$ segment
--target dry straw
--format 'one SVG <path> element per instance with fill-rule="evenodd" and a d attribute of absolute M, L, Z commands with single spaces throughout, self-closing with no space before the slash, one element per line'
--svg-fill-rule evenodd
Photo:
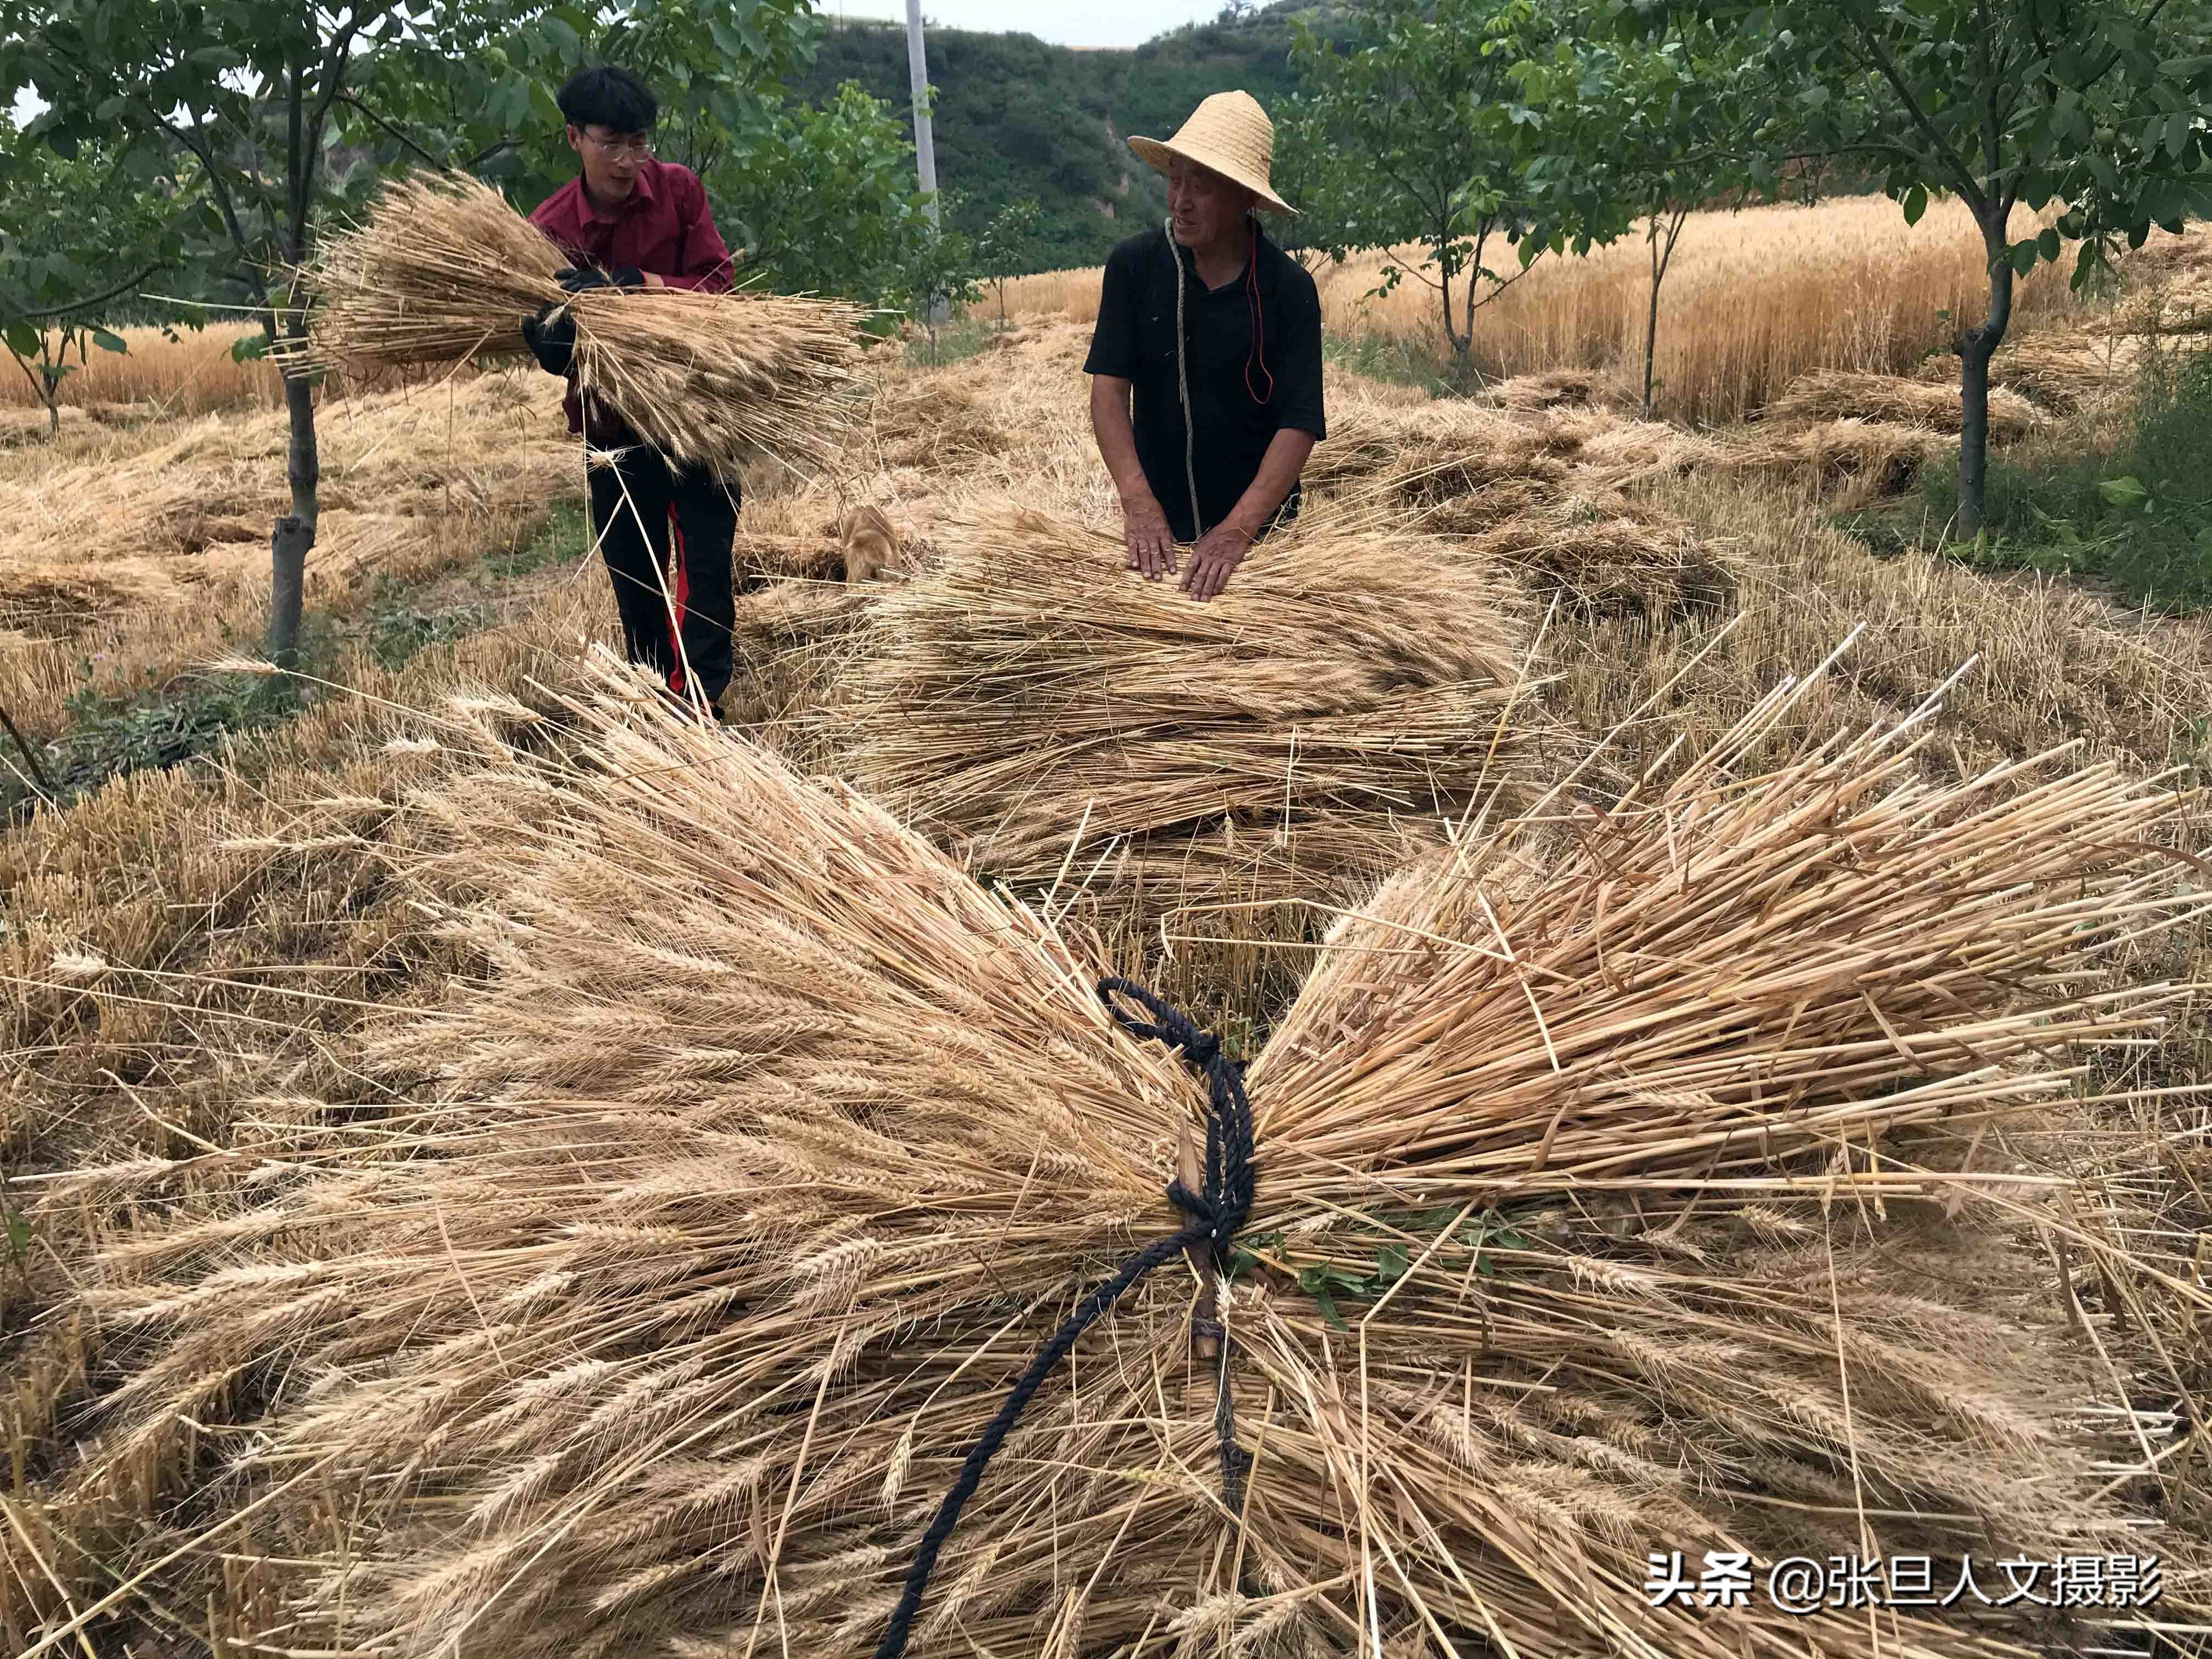
<path fill-rule="evenodd" d="M 1121 538 L 1023 511 L 974 516 L 944 531 L 937 562 L 878 608 L 849 697 L 845 775 L 957 848 L 974 866 L 1031 890 L 1066 876 L 1127 882 L 1150 872 L 1181 899 L 1203 894 L 1230 871 L 1261 874 L 1248 896 L 1312 897 L 1370 881 L 1501 788 L 1522 801 L 1549 724 L 1524 673 L 1531 647 L 1528 609 L 1508 575 L 1491 562 L 1375 517 L 1315 509 L 1254 550 L 1224 593 L 1206 604 L 1127 570 Z"/>
<path fill-rule="evenodd" d="M 720 471 L 769 459 L 811 471 L 834 466 L 854 424 L 863 390 L 855 307 L 826 301 L 748 294 L 717 295 L 672 289 L 638 291 L 599 289 L 568 297 L 553 278 L 570 261 L 493 190 L 462 174 L 407 178 L 387 187 L 365 225 L 325 240 L 317 263 L 302 275 L 317 300 L 310 349 L 315 360 L 346 365 L 441 363 L 524 352 L 523 319 L 565 300 L 575 325 L 577 380 L 662 452 Z"/>
<path fill-rule="evenodd" d="M 1997 350 L 1990 366 L 1991 386 L 2017 393 L 2043 410 L 2061 416 L 2094 410 L 2123 397 L 2136 386 L 2142 354 L 2140 340 L 2095 333 L 2044 332 L 2006 341 Z M 1955 352 L 1930 357 L 1921 371 L 1921 379 L 1956 387 L 1962 368 Z"/>
<path fill-rule="evenodd" d="M 1630 1653 L 1645 1659 L 1918 1659 L 2021 1652 L 2026 1630 L 1936 1613 L 1655 1609 L 1641 1590 L 1652 1547 L 1790 1554 L 2114 1553 L 2135 1547 L 2124 1491 L 2153 1454 L 2119 1351 L 2051 1291 L 2047 1251 L 2096 1249 L 2033 1176 L 1967 1171 L 1981 1130 L 2080 1085 L 2066 1048 L 2143 1031 L 2177 989 L 2108 990 L 2099 958 L 2191 910 L 2145 853 L 2189 803 L 2101 769 L 1919 782 L 1909 732 L 1874 732 L 1762 763 L 1795 692 L 1785 687 L 1669 785 L 1580 820 L 1467 842 L 1396 878 L 1340 934 L 1252 1073 L 1261 1203 L 1224 1304 L 1239 1437 L 1255 1461 L 1241 1534 L 1218 1506 L 1212 1373 L 1191 1361 L 1188 1275 L 1158 1274 L 1054 1375 L 964 1513 L 909 1652 L 1058 1655 Z M 173 1553 L 185 1515 L 211 1554 L 241 1539 L 285 1594 L 244 1650 L 556 1659 L 866 1654 L 953 1468 L 1044 1334 L 1129 1249 L 1175 1226 L 1161 1191 L 1199 1097 L 1174 1059 L 1113 1029 L 1091 990 L 1097 965 L 848 790 L 807 785 L 759 750 L 673 720 L 612 669 L 547 745 L 524 731 L 505 762 L 416 803 L 443 846 L 404 874 L 485 959 L 442 1013 L 407 1015 L 368 1063 L 398 1092 L 375 1118 L 291 1113 L 197 1199 L 151 1208 L 77 1280 L 109 1331 L 112 1384 L 40 1528 L 100 1511 L 128 1570 Z M 7 1539 L 9 1608 L 53 1652 L 103 1601 L 64 1606 L 28 1554 L 28 1527 Z"/>
<path fill-rule="evenodd" d="M 1891 375 L 1820 370 L 1801 376 L 1759 411 L 1762 423 L 1802 424 L 1853 419 L 1923 427 L 1932 431 L 1957 434 L 1961 427 L 1961 394 L 1954 380 L 1948 385 Z M 2000 386 L 1991 387 L 1989 397 L 1989 435 L 1999 441 L 2021 437 L 2041 424 L 2042 416 L 2028 399 Z"/>

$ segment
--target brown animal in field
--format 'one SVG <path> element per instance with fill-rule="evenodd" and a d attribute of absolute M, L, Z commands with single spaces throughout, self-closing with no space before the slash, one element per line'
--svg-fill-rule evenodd
<path fill-rule="evenodd" d="M 846 580 L 849 584 L 870 580 L 901 566 L 901 551 L 896 534 L 884 513 L 872 504 L 852 507 L 828 532 L 837 538 L 843 553 Z"/>

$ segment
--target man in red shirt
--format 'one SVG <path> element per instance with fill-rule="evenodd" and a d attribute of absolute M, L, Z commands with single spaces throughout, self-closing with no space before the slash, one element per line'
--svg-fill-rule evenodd
<path fill-rule="evenodd" d="M 574 325 L 557 307 L 526 321 L 523 332 L 544 368 L 571 377 L 565 408 L 570 430 L 614 459 L 590 468 L 591 510 L 595 537 L 611 574 L 630 661 L 653 665 L 674 694 L 715 712 L 732 674 L 735 590 L 732 547 L 741 496 L 738 482 L 676 461 L 649 445 L 614 412 L 576 386 L 571 367 Z M 726 291 L 732 285 L 732 258 L 714 222 L 702 185 L 690 169 L 654 158 L 648 142 L 658 102 L 639 77 L 621 68 L 601 67 L 576 74 L 557 94 L 568 144 L 580 157 L 580 174 L 537 208 L 531 220 L 575 263 L 559 277 L 570 293 L 600 285 Z"/>

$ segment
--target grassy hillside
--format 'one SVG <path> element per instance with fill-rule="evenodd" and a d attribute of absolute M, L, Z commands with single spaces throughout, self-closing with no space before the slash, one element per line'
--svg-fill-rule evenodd
<path fill-rule="evenodd" d="M 1288 0 L 1249 16 L 1181 28 L 1130 51 L 1081 51 L 1046 44 L 1031 35 L 936 29 L 927 38 L 931 81 L 937 92 L 933 134 L 940 189 L 953 204 L 957 226 L 972 232 L 1006 202 L 1034 195 L 1045 209 L 1038 268 L 1097 264 L 1116 240 L 1165 213 L 1162 181 L 1128 154 L 1121 140 L 1131 132 L 1165 137 L 1207 93 L 1242 88 L 1271 107 L 1280 104 L 1296 87 L 1287 60 L 1294 16 L 1326 17 L 1306 0 Z M 801 92 L 817 100 L 850 79 L 902 110 L 910 104 L 905 37 L 896 24 L 855 21 L 831 28 Z"/>

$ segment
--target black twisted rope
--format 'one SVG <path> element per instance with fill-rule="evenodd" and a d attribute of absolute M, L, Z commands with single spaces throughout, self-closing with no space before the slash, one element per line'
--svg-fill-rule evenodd
<path fill-rule="evenodd" d="M 874 1659 L 901 1659 L 940 1552 L 957 1525 L 958 1516 L 1036 1391 L 1084 1334 L 1125 1293 L 1156 1269 L 1194 1246 L 1210 1243 L 1217 1267 L 1224 1265 L 1228 1246 L 1249 1214 L 1254 1195 L 1254 1128 L 1240 1065 L 1223 1056 L 1218 1039 L 1153 994 L 1123 978 L 1105 978 L 1097 987 L 1114 1018 L 1133 1035 L 1180 1048 L 1186 1061 L 1206 1075 L 1209 1087 L 1206 1170 L 1201 1191 L 1193 1192 L 1177 1177 L 1165 1189 L 1169 1200 L 1194 1218 L 1182 1231 L 1146 1247 L 1079 1305 L 1024 1371 L 986 1431 L 969 1454 L 916 1553 Z M 1234 1440 L 1233 1404 L 1225 1376 L 1217 1391 L 1216 1420 L 1225 1505 L 1232 1517 L 1241 1517 L 1249 1459 Z M 1116 994 L 1129 996 L 1152 1015 L 1150 1022 L 1135 1018 L 1114 1003 Z"/>

